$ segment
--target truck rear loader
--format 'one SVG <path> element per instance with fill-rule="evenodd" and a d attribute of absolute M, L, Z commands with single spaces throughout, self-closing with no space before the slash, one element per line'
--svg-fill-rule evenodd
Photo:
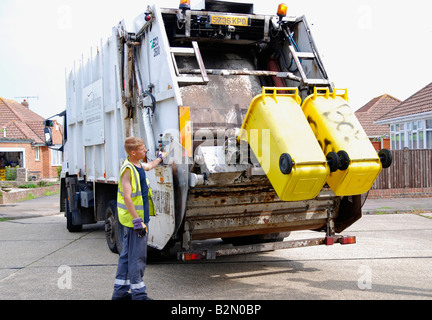
<path fill-rule="evenodd" d="M 66 110 L 64 114 L 64 159 L 61 177 L 60 206 L 66 217 L 67 229 L 72 232 L 80 231 L 83 225 L 104 221 L 108 246 L 114 253 L 121 250 L 122 228 L 118 222 L 116 201 L 120 166 L 127 156 L 123 148 L 125 137 L 139 136 L 145 141 L 148 152 L 146 161 L 155 160 L 160 150 L 167 154 L 162 165 L 147 173 L 156 211 L 149 224 L 149 246 L 162 252 L 180 243 L 179 257 L 185 259 L 214 258 L 219 255 L 262 251 L 309 245 L 355 242 L 355 238 L 338 235 L 361 217 L 361 208 L 368 192 L 381 170 L 391 165 L 391 153 L 385 149 L 377 153 L 350 108 L 346 89 L 336 89 L 327 74 L 305 17 L 287 17 L 287 5 L 280 4 L 276 15 L 254 14 L 253 4 L 206 0 L 192 6 L 189 0 L 181 0 L 179 9 L 167 9 L 152 5 L 135 19 L 131 28 L 123 21 L 113 28 L 111 36 L 89 55 L 88 61 L 77 62 L 66 78 Z M 325 231 L 326 237 L 299 242 L 282 240 L 295 230 Z M 194 249 L 195 240 L 222 238 L 227 244 L 220 248 Z"/>

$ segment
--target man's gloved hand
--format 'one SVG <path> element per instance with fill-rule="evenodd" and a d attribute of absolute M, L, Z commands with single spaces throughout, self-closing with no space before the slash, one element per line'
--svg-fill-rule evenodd
<path fill-rule="evenodd" d="M 138 237 L 144 237 L 147 233 L 147 227 L 144 223 L 142 218 L 136 218 L 138 219 L 133 219 L 134 230 L 138 235 Z"/>
<path fill-rule="evenodd" d="M 162 160 L 164 163 L 168 154 L 167 152 L 159 152 L 158 154 L 158 158 L 162 159 Z"/>

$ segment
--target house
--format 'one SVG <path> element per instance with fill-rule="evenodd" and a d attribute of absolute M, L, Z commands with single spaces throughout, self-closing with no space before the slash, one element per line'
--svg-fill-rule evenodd
<path fill-rule="evenodd" d="M 395 98 L 388 94 L 384 94 L 371 100 L 365 105 L 356 111 L 355 114 L 375 148 L 378 151 L 384 148 L 386 149 L 390 149 L 390 134 L 389 125 L 385 124 L 383 125 L 378 125 L 373 123 L 378 119 L 392 110 L 401 103 L 401 100 Z"/>
<path fill-rule="evenodd" d="M 44 137 L 44 118 L 29 109 L 29 104 L 25 100 L 21 103 L 0 97 L 0 180 L 4 178 L 5 168 L 6 166 L 26 168 L 28 177 L 34 176 L 38 178 L 57 178 L 56 167 L 61 166 L 62 158 L 61 152 L 51 149 L 45 146 Z M 54 128 L 52 128 L 54 145 L 62 145 L 62 126 L 55 122 Z"/>
<path fill-rule="evenodd" d="M 375 123 L 379 125 L 390 125 L 391 150 L 400 150 L 405 148 L 412 149 L 432 149 L 432 82 L 425 87 L 401 103 L 391 111 L 379 118 Z"/>

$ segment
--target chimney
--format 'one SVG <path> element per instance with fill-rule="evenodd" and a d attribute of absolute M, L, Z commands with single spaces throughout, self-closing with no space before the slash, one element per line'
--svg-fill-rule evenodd
<path fill-rule="evenodd" d="M 29 109 L 29 104 L 26 100 L 25 98 L 24 100 L 21 104 L 27 108 Z"/>

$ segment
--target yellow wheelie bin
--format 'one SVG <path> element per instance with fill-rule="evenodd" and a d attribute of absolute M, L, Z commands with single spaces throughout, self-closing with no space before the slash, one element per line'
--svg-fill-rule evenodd
<path fill-rule="evenodd" d="M 315 88 L 314 93 L 305 99 L 302 106 L 303 112 L 324 154 L 331 152 L 336 152 L 339 157 L 339 170 L 330 173 L 327 182 L 334 193 L 338 196 L 358 195 L 369 191 L 382 169 L 382 165 L 381 160 L 365 132 L 348 103 L 347 89 L 333 89 L 331 93 L 329 88 Z"/>
<path fill-rule="evenodd" d="M 254 98 L 249 108 L 240 132 L 239 139 L 247 141 L 280 199 L 284 201 L 297 201 L 313 199 L 317 196 L 324 185 L 330 173 L 330 169 L 319 145 L 302 112 L 301 103 L 297 88 L 268 88 L 264 87 L 261 95 Z"/>

